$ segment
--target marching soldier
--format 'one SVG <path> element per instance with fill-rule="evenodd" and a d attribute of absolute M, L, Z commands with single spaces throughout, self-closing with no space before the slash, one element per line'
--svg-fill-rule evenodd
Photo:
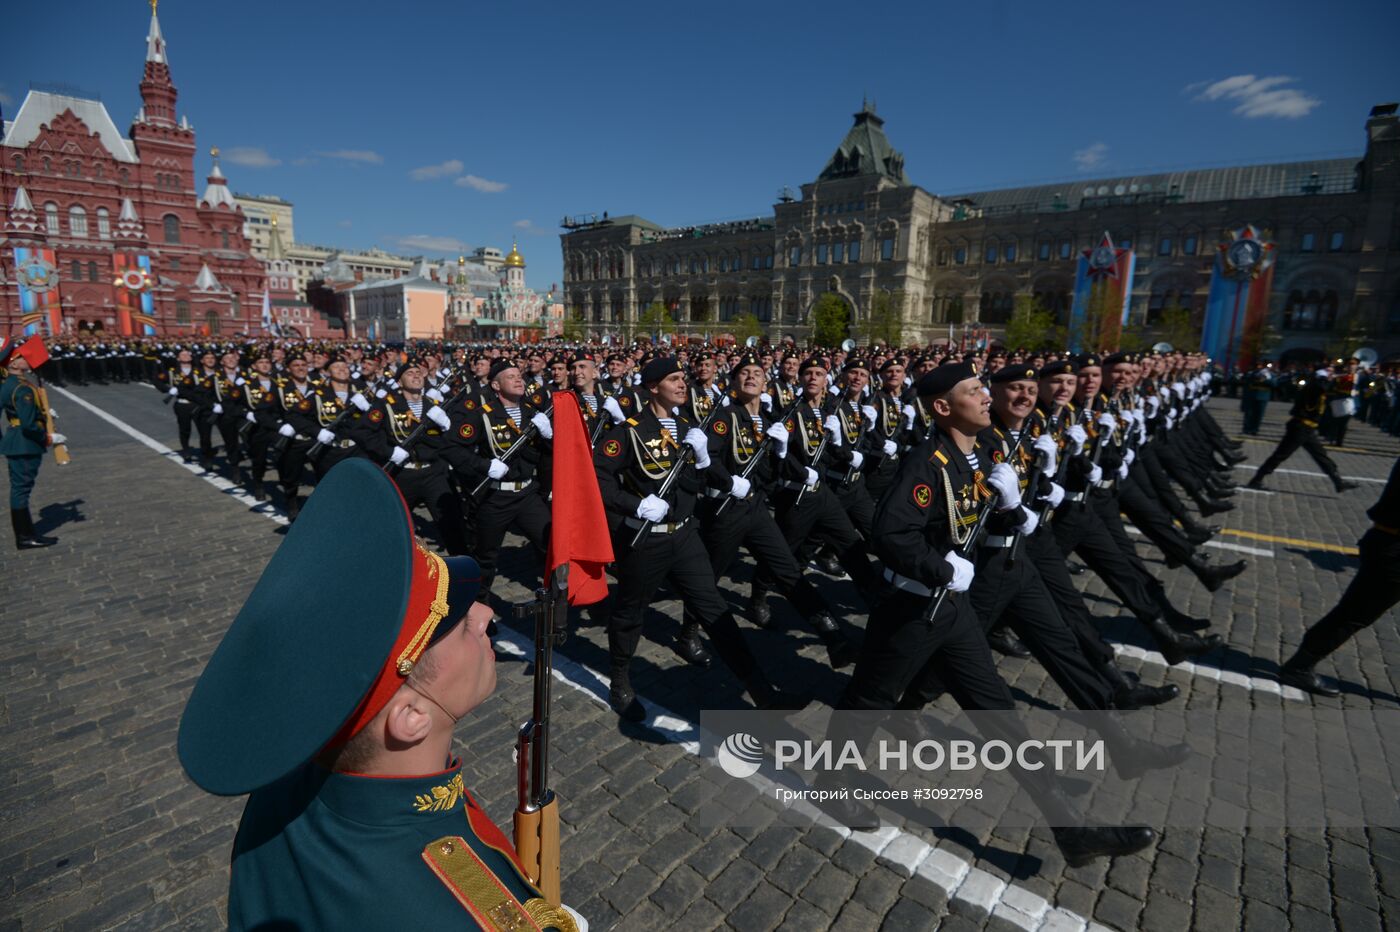
<path fill-rule="evenodd" d="M 605 393 L 598 379 L 598 370 L 594 355 L 586 351 L 577 351 L 568 358 L 571 384 L 580 401 L 580 406 L 589 432 L 590 446 L 595 446 L 599 437 L 610 423 L 619 423 L 627 418 L 617 398 Z"/>
<path fill-rule="evenodd" d="M 865 470 L 866 483 L 870 498 L 877 502 L 893 480 L 898 467 L 899 457 L 910 444 L 910 434 L 914 412 L 913 407 L 904 404 L 901 397 L 904 389 L 905 367 L 897 357 L 892 356 L 879 365 L 880 387 L 869 400 L 869 405 L 874 411 L 871 434 L 871 457 L 874 465 Z"/>
<path fill-rule="evenodd" d="M 44 405 L 44 395 L 34 379 L 30 353 L 43 352 L 41 339 L 33 348 L 12 343 L 0 347 L 0 371 L 7 373 L 0 385 L 0 414 L 4 419 L 4 430 L 0 440 L 0 454 L 7 458 L 10 488 L 10 512 L 17 550 L 46 548 L 57 543 L 56 539 L 36 534 L 30 510 L 30 498 L 46 449 L 67 442 L 63 435 L 48 433 L 48 414 Z M 46 356 L 38 358 L 41 365 Z"/>
<path fill-rule="evenodd" d="M 460 501 L 449 481 L 449 470 L 441 455 L 452 420 L 441 406 L 423 394 L 427 370 L 422 363 L 411 360 L 402 365 L 396 374 L 400 389 L 385 393 L 378 408 L 372 408 L 368 415 L 371 421 L 381 412 L 386 444 L 391 447 L 388 459 L 392 476 L 410 510 L 420 504 L 426 506 L 437 526 L 443 548 L 452 556 L 468 554 L 468 546 Z M 425 425 L 422 434 L 410 445 L 409 438 L 420 425 Z"/>
<path fill-rule="evenodd" d="M 297 355 L 287 358 L 288 377 L 277 382 L 282 422 L 278 428 L 279 444 L 283 449 L 278 462 L 278 471 L 288 517 L 294 521 L 300 511 L 298 492 L 308 455 L 320 429 L 317 417 L 316 400 L 317 384 L 310 380 L 308 363 L 304 357 Z"/>
<path fill-rule="evenodd" d="M 213 450 L 211 424 L 204 412 L 212 409 L 213 373 L 206 375 L 195 370 L 191 350 L 181 348 L 177 353 L 175 366 L 166 369 L 158 375 L 158 384 L 173 400 L 182 457 L 187 464 L 193 461 L 193 453 L 190 447 L 191 426 L 197 429 L 200 441 L 200 458 L 206 469 L 212 465 Z"/>
<path fill-rule="evenodd" d="M 704 483 L 701 474 L 709 465 L 709 438 L 680 411 L 687 401 L 686 376 L 673 357 L 653 359 L 642 371 L 642 384 L 649 401 L 642 411 L 606 431 L 594 455 L 604 504 L 615 524 L 616 585 L 608 628 L 611 671 L 610 706 L 625 721 L 640 722 L 647 716 L 630 683 L 630 666 L 642 633 L 643 613 L 666 579 L 709 636 L 717 651 L 760 709 L 801 709 L 806 703 L 773 687 L 762 673 L 716 585 L 709 558 L 695 525 L 696 498 Z M 661 492 L 673 470 L 681 471 L 662 496 Z"/>
<path fill-rule="evenodd" d="M 271 358 L 264 350 L 254 349 L 252 367 L 242 387 L 243 406 L 247 409 L 243 420 L 251 426 L 247 434 L 247 446 L 250 464 L 250 492 L 257 501 L 264 502 L 268 499 L 264 484 L 269 452 L 278 439 L 278 429 L 281 425 L 281 406 L 278 381 L 273 374 Z"/>
<path fill-rule="evenodd" d="M 327 378 L 316 389 L 312 397 L 317 428 L 316 441 L 320 446 L 319 455 L 312 453 L 309 457 L 318 480 L 340 461 L 355 456 L 363 456 L 382 463 L 387 456 L 381 425 L 385 413 L 350 381 L 348 364 L 339 357 L 330 360 L 326 365 Z"/>
<path fill-rule="evenodd" d="M 1331 480 L 1337 493 L 1357 488 L 1358 483 L 1343 478 L 1318 437 L 1317 428 L 1327 408 L 1325 378 L 1320 374 L 1299 380 L 1300 390 L 1290 412 L 1284 435 L 1276 448 L 1259 468 L 1247 484 L 1248 489 L 1264 490 L 1264 480 L 1300 447 L 1306 450 L 1320 468 Z"/>
<path fill-rule="evenodd" d="M 240 357 L 237 351 L 230 349 L 221 358 L 221 367 L 214 380 L 214 403 L 211 410 L 211 414 L 223 440 L 226 463 L 230 471 L 230 478 L 237 479 L 242 455 L 241 431 L 246 422 L 247 410 L 243 391 L 246 381 L 240 367 Z"/>
<path fill-rule="evenodd" d="M 863 403 L 870 376 L 869 367 L 863 358 L 852 356 L 846 360 L 842 376 L 843 390 L 826 408 L 824 426 L 830 437 L 823 466 L 823 481 L 832 491 L 856 529 L 868 542 L 871 536 L 874 514 L 874 502 L 862 478 L 867 456 L 884 455 L 883 445 L 873 446 L 869 432 L 873 427 L 877 412 L 873 406 Z"/>
<path fill-rule="evenodd" d="M 692 362 L 694 377 L 688 391 L 688 403 L 691 420 L 697 424 L 704 421 L 714 407 L 724 395 L 724 391 L 717 379 L 717 365 L 714 354 L 709 351 L 702 351 L 695 356 Z"/>

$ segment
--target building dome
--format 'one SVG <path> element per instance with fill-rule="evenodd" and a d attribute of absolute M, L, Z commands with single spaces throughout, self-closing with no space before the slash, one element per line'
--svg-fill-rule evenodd
<path fill-rule="evenodd" d="M 525 262 L 518 249 L 518 245 L 513 243 L 510 253 L 505 257 L 504 266 L 508 268 L 525 268 Z"/>

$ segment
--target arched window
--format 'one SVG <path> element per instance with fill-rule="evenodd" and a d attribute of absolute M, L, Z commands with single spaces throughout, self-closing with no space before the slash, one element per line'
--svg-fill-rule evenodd
<path fill-rule="evenodd" d="M 223 249 L 230 249 L 230 244 L 229 232 L 226 228 L 221 231 L 221 245 Z"/>
<path fill-rule="evenodd" d="M 995 264 L 998 260 L 998 244 L 996 240 L 990 238 L 985 242 L 984 255 L 984 260 L 986 264 Z"/>
<path fill-rule="evenodd" d="M 81 262 L 77 260 L 73 260 L 71 264 L 71 281 L 78 282 L 82 280 L 82 266 Z"/>
<path fill-rule="evenodd" d="M 183 298 L 176 301 L 175 309 L 176 311 L 176 322 L 179 324 L 188 324 L 191 322 L 189 302 Z"/>
<path fill-rule="evenodd" d="M 89 261 L 87 264 L 88 280 L 91 282 L 98 282 L 98 265 L 96 261 Z"/>
<path fill-rule="evenodd" d="M 50 235 L 58 235 L 61 233 L 59 208 L 57 204 L 52 202 L 45 203 L 45 214 L 46 232 Z"/>
<path fill-rule="evenodd" d="M 171 214 L 166 214 L 163 221 L 164 235 L 164 242 L 171 244 L 180 244 L 180 224 L 178 216 Z"/>
<path fill-rule="evenodd" d="M 982 296 L 979 315 L 980 320 L 985 323 L 1004 323 L 1009 321 L 1014 307 L 1014 296 L 1006 292 L 984 292 Z"/>
<path fill-rule="evenodd" d="M 80 238 L 87 238 L 88 234 L 88 228 L 87 217 L 85 209 L 76 205 L 70 208 L 69 215 L 69 220 L 70 232 L 73 237 Z"/>
<path fill-rule="evenodd" d="M 107 209 L 101 207 L 96 210 L 97 220 L 98 237 L 105 239 L 110 238 L 111 233 L 110 224 L 110 217 Z"/>
<path fill-rule="evenodd" d="M 1329 330 L 1334 326 L 1338 310 L 1338 296 L 1334 289 L 1310 289 L 1305 292 L 1301 289 L 1295 289 L 1290 294 L 1284 310 L 1283 325 L 1284 329 L 1305 330 Z"/>
<path fill-rule="evenodd" d="M 207 312 L 205 317 L 207 329 L 209 335 L 218 335 L 221 331 L 221 321 L 217 311 L 212 309 Z"/>
<path fill-rule="evenodd" d="M 858 238 L 850 241 L 847 252 L 848 261 L 855 263 L 861 262 L 861 240 Z"/>
<path fill-rule="evenodd" d="M 13 159 L 14 170 L 18 173 L 23 172 L 24 168 L 24 158 L 22 155 L 16 154 Z"/>

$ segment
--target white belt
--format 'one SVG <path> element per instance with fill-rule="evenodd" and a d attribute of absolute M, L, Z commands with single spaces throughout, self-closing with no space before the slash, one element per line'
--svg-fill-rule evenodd
<path fill-rule="evenodd" d="M 407 461 L 399 465 L 402 469 L 415 470 L 427 469 L 434 465 L 433 463 L 428 463 L 412 461 Z"/>
<path fill-rule="evenodd" d="M 886 568 L 883 575 L 885 579 L 893 585 L 896 589 L 920 596 L 927 597 L 932 596 L 932 590 L 924 584 L 897 573 L 890 569 Z"/>
<path fill-rule="evenodd" d="M 666 524 L 658 523 L 653 523 L 650 528 L 649 533 L 656 534 L 669 534 L 679 530 L 688 524 L 689 518 L 679 522 Z M 624 524 L 630 527 L 641 529 L 646 523 L 641 519 L 632 517 L 624 518 Z"/>
<path fill-rule="evenodd" d="M 820 479 L 814 486 L 807 487 L 803 481 L 789 481 L 785 480 L 778 483 L 779 487 L 790 490 L 799 491 L 805 487 L 811 491 L 815 491 L 821 487 Z"/>
<path fill-rule="evenodd" d="M 297 433 L 293 439 L 300 441 L 310 441 L 312 438 L 306 435 L 301 434 Z"/>
<path fill-rule="evenodd" d="M 706 497 L 713 499 L 722 499 L 727 497 L 731 497 L 729 492 L 715 489 L 705 489 L 703 493 Z M 748 495 L 744 496 L 743 501 L 752 499 L 753 493 L 752 488 Z"/>
<path fill-rule="evenodd" d="M 1002 549 L 1009 548 L 1012 544 L 1015 538 L 1007 536 L 987 536 L 982 541 L 980 546 L 990 549 Z"/>
<path fill-rule="evenodd" d="M 1116 479 L 1109 479 L 1107 480 L 1102 480 L 1094 483 L 1094 488 L 1101 489 L 1111 489 L 1115 486 Z"/>
<path fill-rule="evenodd" d="M 341 449 L 349 449 L 354 447 L 357 443 L 352 439 L 345 438 L 339 439 L 329 445 Z"/>
<path fill-rule="evenodd" d="M 520 482 L 513 482 L 491 481 L 489 484 L 491 488 L 502 491 L 513 492 L 522 491 L 530 487 L 533 483 L 533 479 L 528 479 Z"/>
<path fill-rule="evenodd" d="M 191 404 L 193 403 L 191 399 L 180 397 L 175 398 L 175 404 Z"/>
<path fill-rule="evenodd" d="M 1081 502 L 1085 500 L 1086 493 L 1082 490 L 1077 492 L 1071 492 L 1066 495 L 1066 500 L 1072 502 Z"/>
<path fill-rule="evenodd" d="M 837 471 L 829 469 L 825 471 L 827 478 L 838 483 L 842 483 L 847 481 L 854 482 L 858 481 L 862 475 L 861 471 L 855 471 L 848 474 L 844 471 Z"/>

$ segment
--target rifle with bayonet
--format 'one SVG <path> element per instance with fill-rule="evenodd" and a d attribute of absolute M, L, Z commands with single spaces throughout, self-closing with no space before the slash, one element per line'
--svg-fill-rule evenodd
<path fill-rule="evenodd" d="M 740 473 L 741 478 L 747 480 L 765 453 L 772 438 L 765 434 L 756 451 Z M 777 419 L 777 423 L 784 423 L 795 414 L 801 402 L 800 397 Z M 731 495 L 725 498 L 716 509 L 715 517 L 721 514 L 733 499 Z"/>
<path fill-rule="evenodd" d="M 499 458 L 502 462 L 508 464 L 515 454 L 538 433 L 538 429 L 532 420 L 522 431 L 521 435 L 503 452 Z M 470 493 L 472 498 L 478 496 L 491 480 L 489 472 Z M 551 418 L 554 406 L 552 402 L 543 413 L 546 418 Z"/>
<path fill-rule="evenodd" d="M 677 454 L 676 462 L 655 495 L 663 500 L 677 480 L 685 465 L 696 456 L 694 448 L 682 440 L 681 445 L 684 449 Z M 725 402 L 717 400 L 698 428 L 702 433 L 707 432 L 709 426 Z M 650 531 L 654 522 L 645 519 L 632 540 L 631 546 L 634 550 Z"/>
<path fill-rule="evenodd" d="M 398 446 L 404 450 L 410 452 L 426 433 L 432 421 L 427 415 L 432 405 L 437 404 L 432 399 L 427 397 L 425 392 L 423 396 L 423 415 L 417 424 Z M 452 407 L 464 400 L 471 391 L 471 384 L 465 384 L 457 393 L 441 403 L 442 409 L 446 412 L 450 411 Z M 385 465 L 385 469 L 391 476 L 400 471 L 402 464 L 391 462 Z"/>

